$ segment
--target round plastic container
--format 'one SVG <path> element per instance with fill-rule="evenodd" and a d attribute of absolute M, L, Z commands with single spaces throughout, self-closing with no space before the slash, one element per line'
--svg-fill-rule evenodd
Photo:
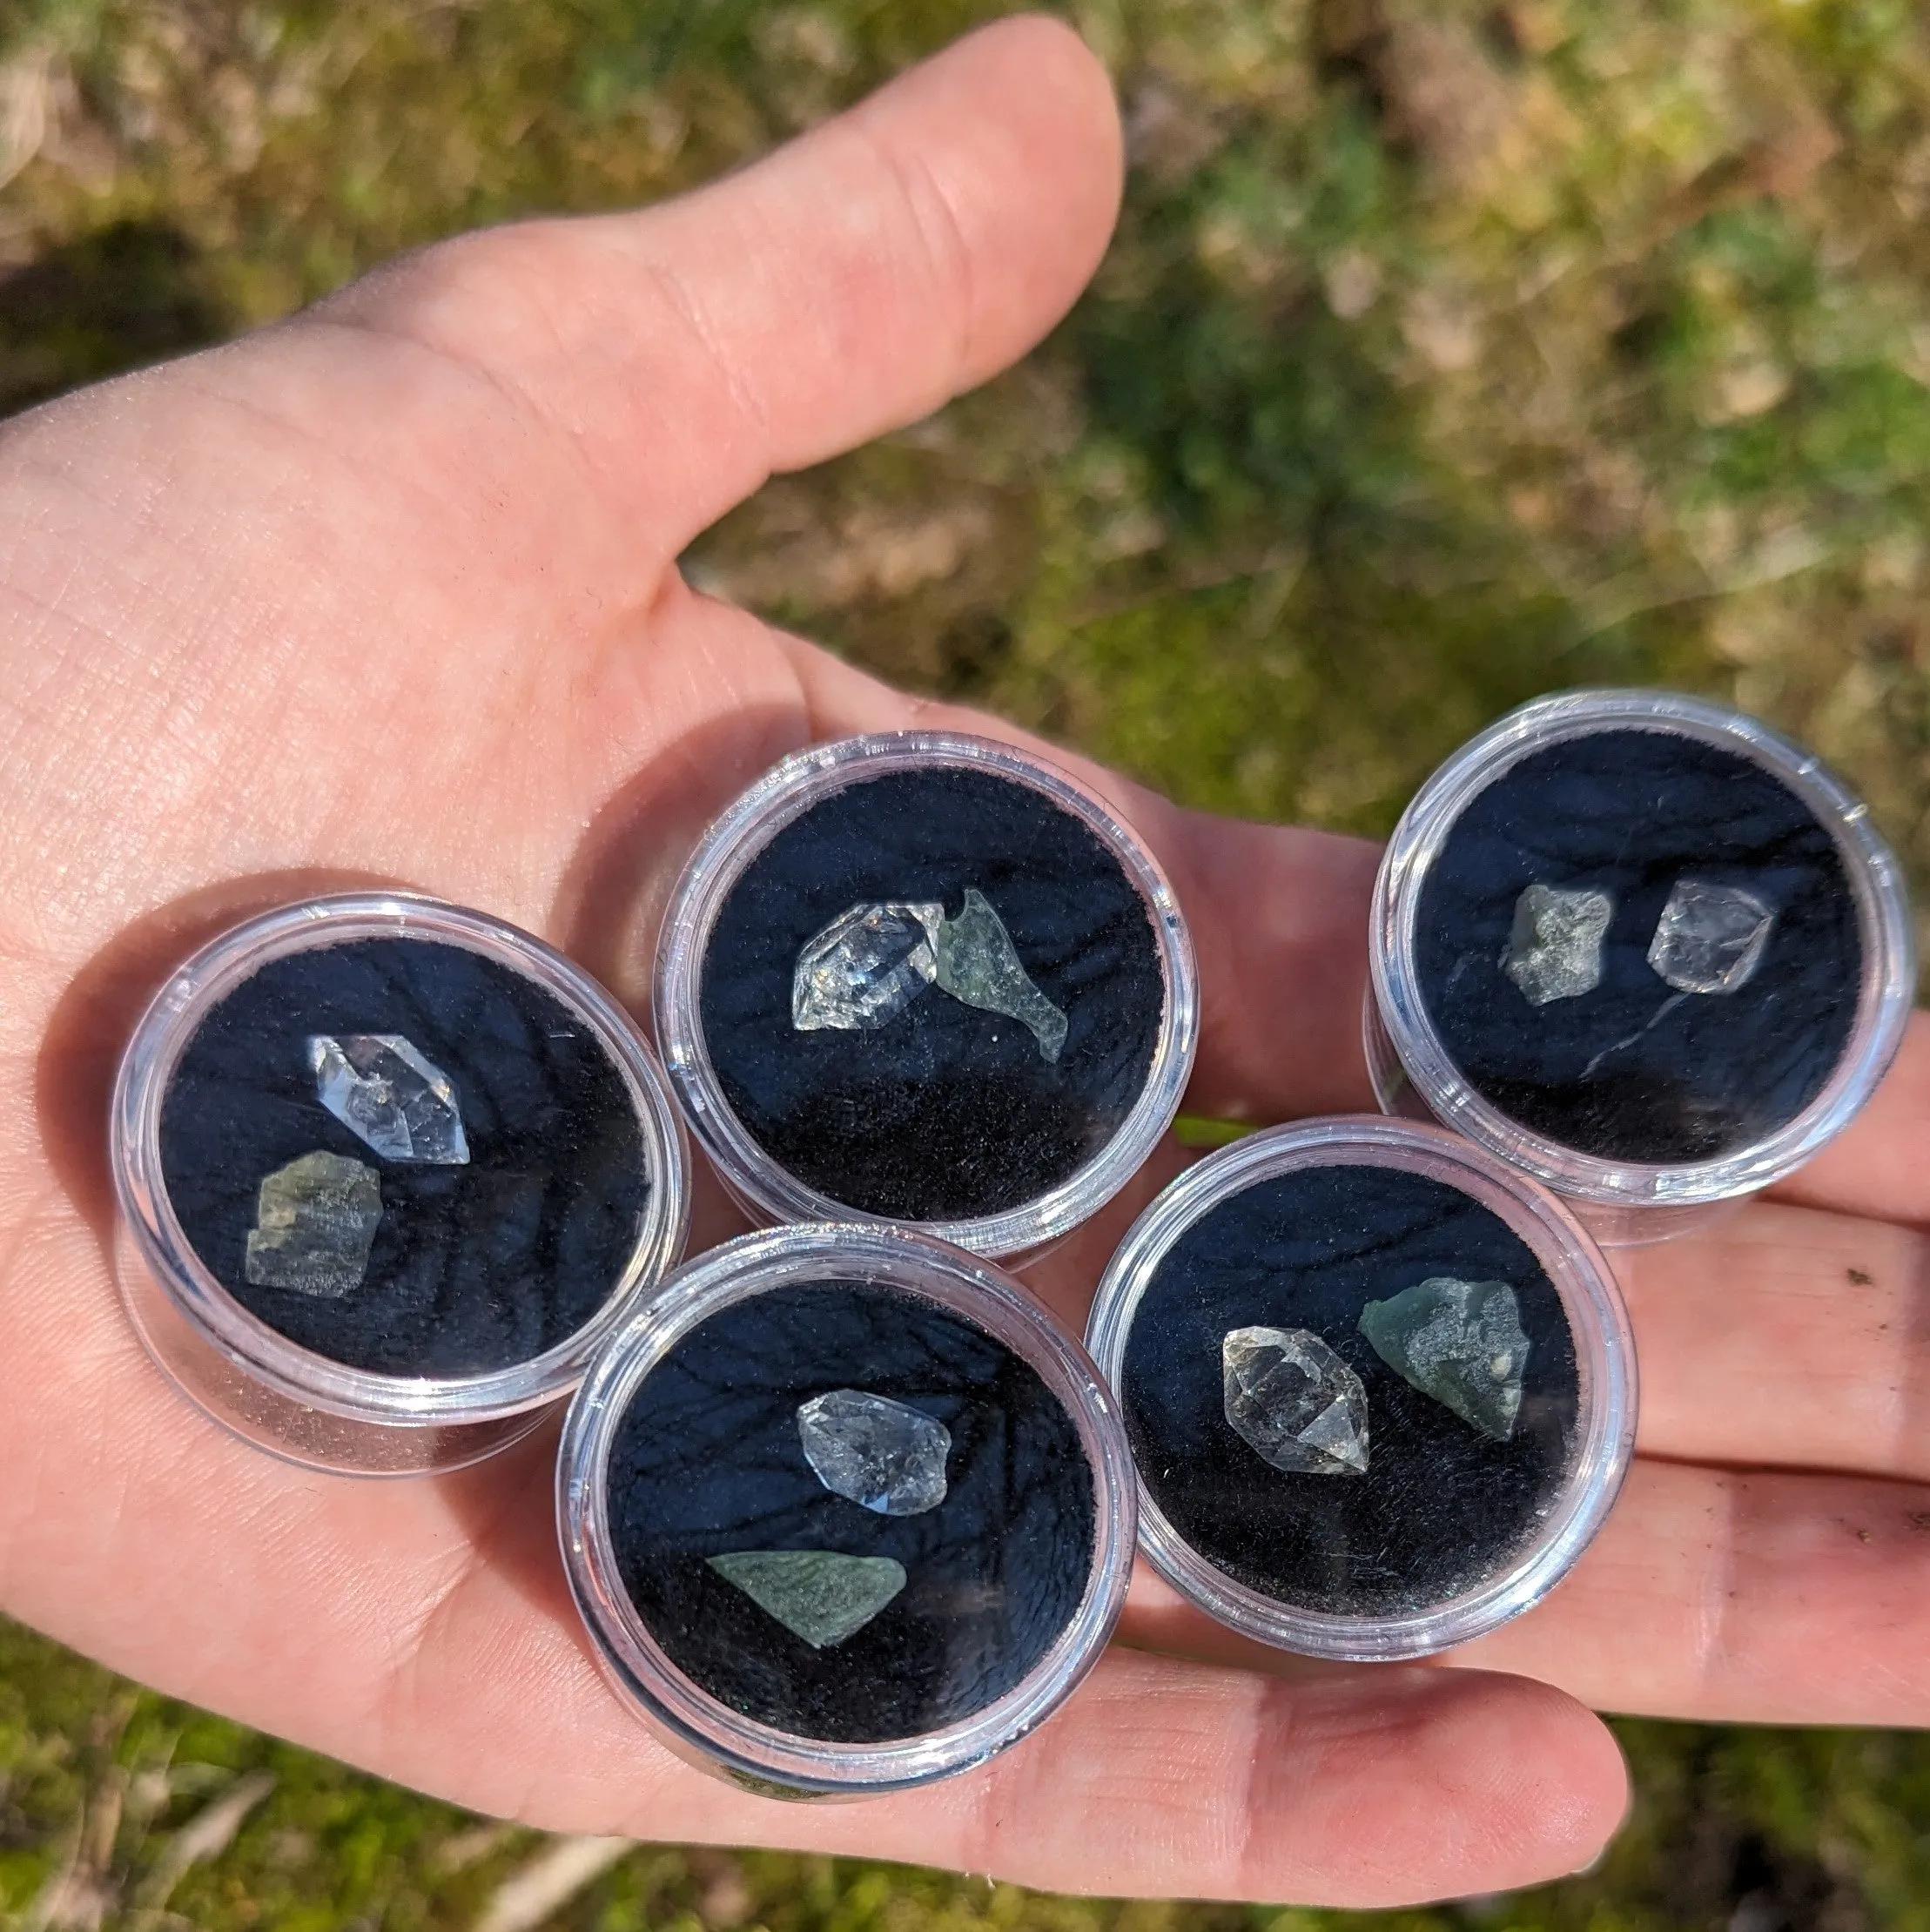
<path fill-rule="evenodd" d="M 579 968 L 529 935 L 486 915 L 407 894 L 327 897 L 272 912 L 227 932 L 186 961 L 149 1006 L 124 1056 L 113 1102 L 111 1153 L 122 1213 L 116 1259 L 127 1309 L 151 1355 L 198 1406 L 246 1441 L 301 1465 L 357 1473 L 403 1474 L 459 1468 L 523 1436 L 577 1385 L 595 1349 L 678 1259 L 688 1223 L 688 1157 L 669 1092 L 649 1048 L 622 1009 Z"/>
<path fill-rule="evenodd" d="M 1197 1045 L 1198 1000 L 1194 957 L 1175 898 L 1149 853 L 1092 791 L 1048 763 L 1003 744 L 951 734 L 906 733 L 850 739 L 790 757 L 750 790 L 712 825 L 684 872 L 666 918 L 657 959 L 656 1015 L 667 1068 L 697 1138 L 746 1209 L 763 1221 L 891 1221 L 992 1256 L 1017 1255 L 1057 1238 L 1101 1207 L 1139 1168 L 1175 1114 Z"/>
<path fill-rule="evenodd" d="M 1263 1642 L 1325 1659 L 1411 1659 L 1474 1639 L 1538 1603 L 1570 1570 L 1606 1518 L 1627 1469 L 1637 1415 L 1636 1364 L 1626 1317 L 1608 1267 L 1585 1232 L 1543 1191 L 1441 1128 L 1366 1117 L 1318 1121 L 1257 1134 L 1206 1158 L 1168 1188 L 1137 1222 L 1101 1280 L 1087 1341 L 1120 1401 L 1139 1472 L 1140 1549 L 1176 1589 L 1223 1624 Z"/>
<path fill-rule="evenodd" d="M 608 1677 L 625 1701 L 686 1758 L 750 1788 L 783 1797 L 863 1796 L 926 1783 L 979 1765 L 1044 1722 L 1079 1684 L 1113 1632 L 1130 1575 L 1134 1533 L 1132 1465 L 1114 1404 L 1089 1361 L 1009 1276 L 963 1252 L 906 1230 L 856 1226 L 793 1226 L 743 1236 L 685 1265 L 604 1350 L 568 1411 L 559 1468 L 560 1528 L 570 1585 Z"/>
<path fill-rule="evenodd" d="M 1505 717 L 1443 764 L 1409 804 L 1385 854 L 1374 899 L 1365 1048 L 1383 1108 L 1441 1121 L 1565 1196 L 1603 1241 L 1617 1245 L 1671 1235 L 1790 1173 L 1849 1124 L 1895 1056 L 1914 994 L 1914 954 L 1906 893 L 1899 867 L 1859 804 L 1818 761 L 1753 718 L 1676 693 L 1581 691 L 1537 701 Z"/>

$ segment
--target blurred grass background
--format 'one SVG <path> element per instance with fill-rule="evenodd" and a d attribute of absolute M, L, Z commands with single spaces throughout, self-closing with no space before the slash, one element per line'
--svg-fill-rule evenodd
<path fill-rule="evenodd" d="M 1582 682 L 1661 681 L 1732 698 L 1805 737 L 1861 787 L 1921 889 L 1930 879 L 1930 29 L 1905 0 L 1085 0 L 1070 11 L 1119 78 L 1133 165 L 1121 233 L 1088 299 L 1026 366 L 932 420 L 820 471 L 777 481 L 696 547 L 689 573 L 909 685 L 970 698 L 1089 749 L 1198 804 L 1378 834 L 1433 763 L 1489 717 L 1540 690 Z M 969 0 L 0 0 L 0 412 L 274 319 L 404 246 L 522 212 L 621 206 L 673 192 L 768 147 L 997 9 Z M 1341 1914 L 1058 1901 L 979 1882 L 840 1861 L 550 1841 L 473 1819 L 134 1689 L 27 1632 L 0 1626 L 0 1915 L 22 1928 L 654 1928 L 782 1932 L 1293 1932 L 1370 1922 Z M 1540 1893 L 1372 1920 L 1390 1928 L 1930 1928 L 1930 1747 L 1905 1735 L 1735 1731 L 1625 1723 L 1640 1795 L 1631 1826 L 1597 1872 Z"/>

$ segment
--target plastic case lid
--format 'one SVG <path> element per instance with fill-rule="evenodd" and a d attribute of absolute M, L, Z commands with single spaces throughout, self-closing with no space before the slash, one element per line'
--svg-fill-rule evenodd
<path fill-rule="evenodd" d="M 685 1264 L 607 1345 L 569 1408 L 559 1458 L 557 1498 L 561 1538 L 570 1587 L 607 1678 L 626 1702 L 689 1760 L 753 1789 L 787 1796 L 870 1795 L 932 1782 L 979 1765 L 1036 1728 L 1073 1692 L 1107 1643 L 1125 1599 L 1134 1550 L 1135 1496 L 1130 1454 L 1114 1400 L 1082 1348 L 1053 1324 L 1012 1278 L 977 1257 L 910 1230 L 875 1225 L 800 1224 L 742 1236 Z M 1030 1675 L 984 1708 L 951 1727 L 902 1740 L 853 1743 L 802 1737 L 743 1715 L 693 1683 L 663 1653 L 623 1586 L 609 1511 L 609 1464 L 614 1440 L 633 1397 L 657 1364 L 699 1325 L 733 1304 L 773 1289 L 829 1278 L 898 1289 L 970 1320 L 1029 1363 L 1073 1420 L 1093 1476 L 1096 1538 L 1086 1585 L 1075 1612 Z"/>
<path fill-rule="evenodd" d="M 1375 887 L 1370 926 L 1371 988 L 1383 1027 L 1418 1097 L 1437 1118 L 1563 1195 L 1604 1205 L 1676 1205 L 1718 1201 L 1759 1189 L 1791 1173 L 1840 1132 L 1864 1106 L 1899 1050 L 1915 993 L 1915 957 L 1906 888 L 1895 858 L 1870 822 L 1867 808 L 1817 759 L 1759 721 L 1724 707 L 1674 692 L 1632 690 L 1573 691 L 1536 701 L 1511 713 L 1462 747 L 1431 776 L 1405 811 L 1385 852 Z M 1510 1117 L 1465 1080 L 1439 1038 L 1415 972 L 1416 924 L 1428 871 L 1471 799 L 1518 761 L 1557 744 L 1606 730 L 1669 730 L 1748 759 L 1783 782 L 1833 837 L 1856 900 L 1864 962 L 1857 1016 L 1846 1049 L 1821 1092 L 1788 1123 L 1750 1148 L 1707 1161 L 1664 1164 L 1610 1160 L 1574 1150 Z"/>
<path fill-rule="evenodd" d="M 1457 1188 L 1499 1217 L 1531 1250 L 1560 1298 L 1575 1344 L 1579 1400 L 1568 1475 L 1534 1536 L 1496 1575 L 1459 1597 L 1408 1613 L 1344 1615 L 1296 1606 L 1235 1580 L 1192 1546 L 1163 1512 L 1142 1476 L 1140 1482 L 1140 1544 L 1144 1555 L 1175 1589 L 1222 1623 L 1261 1641 L 1311 1656 L 1365 1662 L 1419 1657 L 1474 1639 L 1530 1609 L 1556 1587 L 1599 1529 L 1617 1494 L 1632 1452 L 1637 1404 L 1637 1364 L 1627 1316 L 1608 1264 L 1586 1232 L 1552 1196 L 1442 1128 L 1368 1116 L 1313 1121 L 1255 1134 L 1208 1156 L 1169 1186 L 1134 1224 L 1104 1274 L 1088 1324 L 1087 1344 L 1108 1383 L 1120 1390 L 1129 1336 L 1140 1303 L 1170 1249 L 1192 1225 L 1247 1188 L 1296 1169 L 1341 1165 L 1394 1168 L 1419 1174 Z"/>
<path fill-rule="evenodd" d="M 688 1152 L 667 1085 L 648 1044 L 624 1011 L 580 967 L 533 936 L 485 914 L 409 893 L 331 895 L 273 910 L 224 932 L 179 967 L 150 1004 L 126 1050 L 118 1076 L 111 1115 L 111 1164 L 122 1215 L 150 1274 L 186 1322 L 242 1372 L 298 1404 L 353 1421 L 414 1426 L 490 1422 L 527 1412 L 566 1396 L 582 1378 L 597 1349 L 680 1255 L 689 1217 Z M 630 1093 L 653 1181 L 629 1263 L 594 1317 L 552 1350 L 503 1369 L 460 1377 L 401 1377 L 354 1368 L 302 1348 L 245 1309 L 216 1279 L 184 1235 L 162 1178 L 159 1137 L 162 1106 L 175 1065 L 200 1023 L 224 998 L 268 961 L 316 948 L 366 939 L 410 939 L 470 949 L 523 974 L 579 1015 L 594 1032 Z"/>

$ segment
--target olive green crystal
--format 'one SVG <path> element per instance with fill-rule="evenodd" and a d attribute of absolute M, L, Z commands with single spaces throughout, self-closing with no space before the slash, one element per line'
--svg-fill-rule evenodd
<path fill-rule="evenodd" d="M 256 1222 L 245 1239 L 245 1271 L 248 1282 L 333 1300 L 346 1296 L 362 1282 L 383 1208 L 377 1173 L 356 1160 L 324 1150 L 302 1155 L 265 1177 L 259 1188 Z"/>
<path fill-rule="evenodd" d="M 732 1552 L 708 1558 L 708 1565 L 787 1629 L 816 1649 L 836 1646 L 868 1624 L 902 1592 L 907 1580 L 904 1568 L 892 1558 L 860 1557 L 822 1550 Z"/>

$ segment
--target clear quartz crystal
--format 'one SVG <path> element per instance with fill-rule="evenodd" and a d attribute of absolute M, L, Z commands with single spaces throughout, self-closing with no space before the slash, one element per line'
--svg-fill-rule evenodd
<path fill-rule="evenodd" d="M 324 1150 L 302 1155 L 265 1177 L 259 1188 L 256 1223 L 245 1237 L 245 1275 L 250 1283 L 329 1299 L 343 1298 L 361 1284 L 382 1211 L 380 1180 L 374 1170 L 351 1158 Z"/>
<path fill-rule="evenodd" d="M 962 1002 L 1017 1020 L 1033 1033 L 1042 1056 L 1050 1063 L 1057 1062 L 1069 1029 L 1066 1016 L 1030 980 L 1009 934 L 991 904 L 975 889 L 966 889 L 962 913 L 939 927 L 936 942 L 937 985 Z"/>
<path fill-rule="evenodd" d="M 945 1500 L 947 1489 L 945 1470 L 951 1446 L 951 1435 L 943 1424 L 911 1406 L 867 1392 L 844 1388 L 801 1404 L 797 1418 L 805 1457 L 826 1489 L 876 1512 L 890 1516 L 910 1516 L 934 1509 Z"/>
<path fill-rule="evenodd" d="M 1521 1324 L 1516 1292 L 1507 1283 L 1432 1276 L 1385 1301 L 1368 1303 L 1359 1320 L 1360 1330 L 1383 1360 L 1411 1385 L 1442 1404 L 1473 1427 L 1500 1441 L 1510 1439 L 1518 1417 L 1530 1343 Z"/>
<path fill-rule="evenodd" d="M 944 911 L 937 903 L 884 903 L 854 905 L 810 939 L 801 950 L 793 976 L 792 1019 L 796 1030 L 870 1030 L 883 1027 L 902 1012 L 933 979 L 936 970 L 934 944 Z"/>
<path fill-rule="evenodd" d="M 404 1036 L 394 1034 L 311 1035 L 306 1045 L 320 1103 L 378 1154 L 390 1161 L 440 1165 L 467 1165 L 470 1155 L 453 1082 Z"/>
<path fill-rule="evenodd" d="M 1537 1006 L 1592 992 L 1603 976 L 1602 944 L 1614 910 L 1610 894 L 1597 888 L 1566 889 L 1536 883 L 1529 885 L 1516 901 L 1509 946 L 1503 959 L 1503 969 L 1529 1001 Z"/>
<path fill-rule="evenodd" d="M 904 1567 L 893 1558 L 852 1556 L 827 1550 L 732 1552 L 708 1558 L 708 1565 L 755 1602 L 761 1609 L 816 1650 L 836 1646 L 869 1623 L 904 1590 L 907 1579 Z"/>
<path fill-rule="evenodd" d="M 1364 1474 L 1368 1465 L 1368 1420 L 1366 1391 L 1358 1376 L 1326 1343 L 1308 1330 L 1254 1327 L 1232 1330 L 1222 1338 L 1223 1409 L 1227 1424 L 1268 1464 L 1285 1472 L 1321 1475 Z"/>
<path fill-rule="evenodd" d="M 1724 995 L 1746 985 L 1760 964 L 1776 916 L 1753 892 L 1737 885 L 1682 878 L 1674 885 L 1647 953 L 1648 964 L 1671 987 L 1680 993 Z"/>
<path fill-rule="evenodd" d="M 889 902 L 853 905 L 807 942 L 801 951 L 792 977 L 792 1020 L 796 1030 L 869 1030 L 883 1027 L 905 1009 L 931 983 L 963 1003 L 1017 1020 L 1032 1032 L 1046 1060 L 1056 1064 L 1069 1029 L 1066 1015 L 1030 980 L 1004 923 L 981 892 L 968 887 L 958 919 L 947 920 L 940 903 Z"/>

